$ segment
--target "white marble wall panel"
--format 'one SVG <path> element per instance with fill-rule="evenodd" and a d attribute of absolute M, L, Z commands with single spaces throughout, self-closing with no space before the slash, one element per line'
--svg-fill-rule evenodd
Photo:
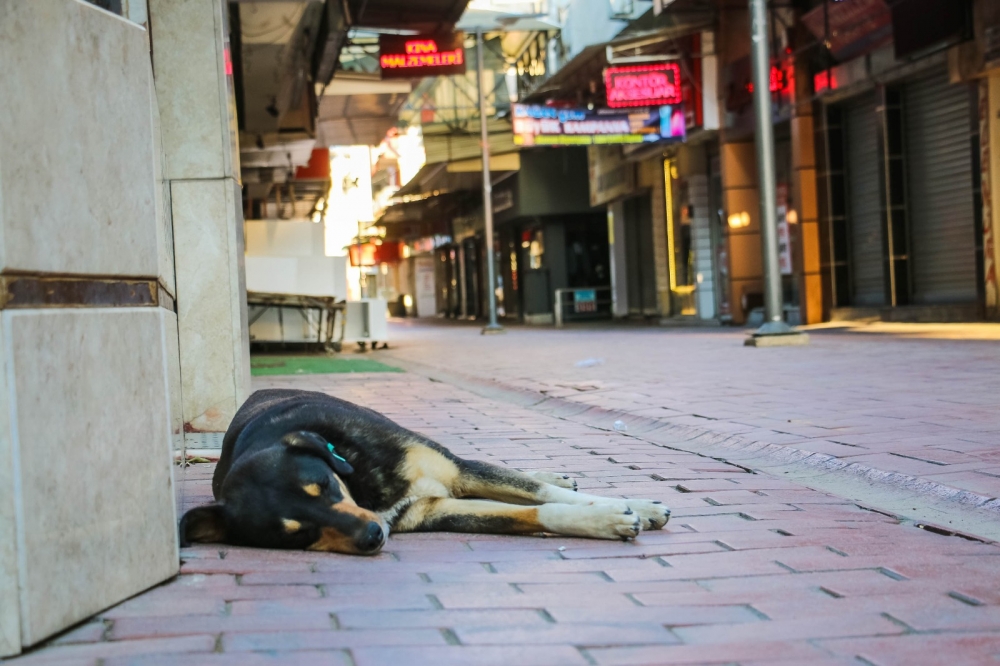
<path fill-rule="evenodd" d="M 234 172 L 234 149 L 238 150 L 237 139 L 231 129 L 224 52 L 227 27 L 223 25 L 224 14 L 220 0 L 149 0 L 150 25 L 154 49 L 155 82 L 160 109 L 163 144 L 166 157 L 166 178 L 170 180 L 239 177 Z"/>
<path fill-rule="evenodd" d="M 6 362 L 0 353 L 0 659 L 20 652 L 20 624 L 15 502 L 14 494 L 9 491 L 14 485 L 14 451 L 10 428 L 7 385 L 4 381 Z M 0 325 L 0 350 L 3 350 L 5 329 Z"/>
<path fill-rule="evenodd" d="M 176 257 L 180 351 L 184 421 L 186 425 L 200 431 L 224 431 L 249 390 L 249 340 L 247 323 L 242 221 L 239 217 L 238 186 L 232 179 L 221 180 L 175 181 L 170 188 Z"/>
<path fill-rule="evenodd" d="M 171 295 L 176 296 L 172 219 L 169 202 L 170 182 L 164 178 L 165 166 L 165 157 L 162 145 L 162 130 L 159 109 L 154 88 L 152 108 L 152 128 L 154 148 L 153 154 L 154 160 L 155 198 L 154 196 L 156 219 L 158 262 L 158 279 Z"/>
<path fill-rule="evenodd" d="M 36 0 L 0 3 L 0 100 L 5 100 L 0 120 L 0 269 L 108 275 L 152 276 L 157 274 L 157 241 L 155 224 L 155 188 L 151 114 L 152 88 L 147 36 L 143 28 L 79 0 Z"/>
<path fill-rule="evenodd" d="M 178 557 L 170 441 L 166 332 L 168 314 L 157 307 L 52 311 L 8 310 L 1 317 L 9 414 L 13 442 L 22 639 L 26 646 L 177 573 Z"/>
<path fill-rule="evenodd" d="M 164 324 L 164 335 L 166 355 L 166 369 L 169 389 L 170 403 L 170 426 L 173 450 L 182 449 L 184 438 L 184 427 L 180 366 L 180 357 L 178 331 L 178 319 L 175 313 L 163 310 Z"/>

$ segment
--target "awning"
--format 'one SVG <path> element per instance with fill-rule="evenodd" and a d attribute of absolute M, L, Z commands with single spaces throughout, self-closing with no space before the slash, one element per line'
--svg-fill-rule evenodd
<path fill-rule="evenodd" d="M 471 192 L 480 190 L 482 186 L 482 170 L 468 171 L 451 171 L 447 162 L 426 165 L 407 183 L 393 197 L 398 199 L 405 197 L 466 191 Z M 515 171 L 505 170 L 495 170 L 491 169 L 491 182 L 495 184 L 509 177 Z"/>
<path fill-rule="evenodd" d="M 710 0 L 677 0 L 659 16 L 655 16 L 651 9 L 612 40 L 586 47 L 526 97 L 525 101 L 532 103 L 543 102 L 548 99 L 573 99 L 582 103 L 584 95 L 604 96 L 603 70 L 608 66 L 607 52 L 611 49 L 617 56 L 628 55 L 654 55 L 667 53 L 675 48 L 674 40 L 702 30 L 712 29 L 716 22 L 716 11 Z"/>
<path fill-rule="evenodd" d="M 451 235 L 451 221 L 469 206 L 466 193 L 450 193 L 410 202 L 398 203 L 388 207 L 375 225 L 386 228 L 385 240 L 408 240 L 435 235 Z"/>
<path fill-rule="evenodd" d="M 323 90 L 323 96 L 320 100 L 317 123 L 318 142 L 322 145 L 376 145 L 380 143 L 388 130 L 397 124 L 399 111 L 410 93 L 411 85 L 409 81 L 381 81 L 377 75 L 338 72 L 332 81 Z"/>
<path fill-rule="evenodd" d="M 349 14 L 348 20 L 352 27 L 404 29 L 427 33 L 450 31 L 461 17 L 469 0 L 348 0 Z"/>

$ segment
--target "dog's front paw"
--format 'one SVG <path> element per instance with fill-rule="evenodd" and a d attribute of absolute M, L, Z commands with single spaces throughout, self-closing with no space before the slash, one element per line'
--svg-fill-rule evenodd
<path fill-rule="evenodd" d="M 626 500 L 627 504 L 640 516 L 642 523 L 642 528 L 648 530 L 658 530 L 663 528 L 669 520 L 672 511 L 660 501 L 652 500 Z"/>
<path fill-rule="evenodd" d="M 647 530 L 658 530 L 663 528 L 669 520 L 671 513 L 670 509 L 660 501 L 636 499 L 629 499 L 625 500 L 615 500 L 614 506 L 619 507 L 626 507 L 632 509 L 640 517 L 642 529 Z"/>
<path fill-rule="evenodd" d="M 528 473 L 536 480 L 551 485 L 576 491 L 577 489 L 577 482 L 568 475 L 540 471 Z"/>
<path fill-rule="evenodd" d="M 547 504 L 539 507 L 538 512 L 539 518 L 546 530 L 559 534 L 604 539 L 620 539 L 625 540 L 635 538 L 641 532 L 641 520 L 639 515 L 634 511 L 625 507 L 609 504 L 596 503 L 583 505 Z"/>

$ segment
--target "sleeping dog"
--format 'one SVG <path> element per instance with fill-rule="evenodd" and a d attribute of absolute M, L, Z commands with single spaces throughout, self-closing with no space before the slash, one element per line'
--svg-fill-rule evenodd
<path fill-rule="evenodd" d="M 214 503 L 187 511 L 180 523 L 181 543 L 210 542 L 269 548 L 298 549 L 369 555 L 380 552 L 390 532 L 443 531 L 506 534 L 556 533 L 561 535 L 607 539 L 631 539 L 643 529 L 661 529 L 670 517 L 670 510 L 657 501 L 612 499 L 575 492 L 575 483 L 560 475 L 544 473 L 527 474 L 483 462 L 460 459 L 445 448 L 367 408 L 315 392 L 277 389 L 255 392 L 237 413 L 227 432 L 213 480 Z"/>

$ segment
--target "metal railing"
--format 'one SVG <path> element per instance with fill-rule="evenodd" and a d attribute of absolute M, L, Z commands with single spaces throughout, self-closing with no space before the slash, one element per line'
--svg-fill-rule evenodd
<path fill-rule="evenodd" d="M 604 287 L 574 288 L 564 288 L 555 290 L 554 318 L 556 327 L 562 327 L 565 319 L 581 319 L 612 318 L 612 308 L 611 287 Z"/>

